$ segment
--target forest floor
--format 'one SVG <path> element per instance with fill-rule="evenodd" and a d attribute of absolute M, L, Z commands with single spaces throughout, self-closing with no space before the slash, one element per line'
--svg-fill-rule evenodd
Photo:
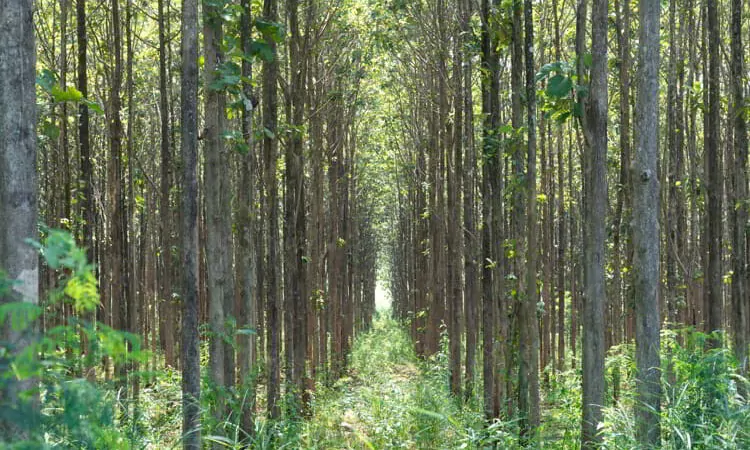
<path fill-rule="evenodd" d="M 312 417 L 306 421 L 300 434 L 300 447 L 308 449 L 442 449 L 475 448 L 481 439 L 482 419 L 475 405 L 460 406 L 448 393 L 446 364 L 441 355 L 427 361 L 421 361 L 416 357 L 411 340 L 401 327 L 384 315 L 377 318 L 371 331 L 359 337 L 353 350 L 348 374 L 330 388 L 319 392 L 314 400 Z"/>
<path fill-rule="evenodd" d="M 358 336 L 352 350 L 347 373 L 331 386 L 319 385 L 312 398 L 310 416 L 300 421 L 284 420 L 270 427 L 263 419 L 256 423 L 256 435 L 249 447 L 255 449 L 308 449 L 312 450 L 347 449 L 423 449 L 427 450 L 452 449 L 518 448 L 517 421 L 496 422 L 488 428 L 483 420 L 481 402 L 481 384 L 468 402 L 460 402 L 450 395 L 447 355 L 443 352 L 426 359 L 416 357 L 413 342 L 405 329 L 382 311 L 375 319 L 371 330 Z M 577 388 L 578 379 L 570 374 L 557 381 L 544 397 L 545 405 L 541 433 L 543 448 L 564 449 L 576 447 L 580 393 Z M 144 402 L 143 417 L 150 429 L 144 443 L 146 448 L 171 448 L 163 445 L 170 441 L 177 448 L 179 441 L 179 374 L 171 372 L 158 380 L 157 384 L 144 390 L 145 397 L 152 400 Z M 223 432 L 207 432 L 204 438 L 230 448 L 245 448 L 244 444 L 232 438 L 234 427 L 230 426 Z M 215 436 L 229 432 L 229 440 Z M 264 387 L 259 385 L 258 391 L 262 394 Z"/>
<path fill-rule="evenodd" d="M 328 390 L 319 391 L 313 405 L 313 414 L 304 424 L 300 434 L 300 440 L 291 447 L 309 449 L 510 449 L 519 447 L 517 421 L 495 422 L 488 428 L 483 420 L 480 392 L 476 392 L 467 403 L 457 402 L 449 393 L 447 356 L 442 352 L 426 360 L 419 359 L 414 352 L 414 344 L 402 326 L 382 314 L 377 317 L 372 330 L 358 338 L 352 353 L 349 373 Z M 577 448 L 578 418 L 580 411 L 580 392 L 577 386 L 580 381 L 573 370 L 564 374 L 546 390 L 543 422 L 540 432 L 540 447 L 551 449 Z"/>

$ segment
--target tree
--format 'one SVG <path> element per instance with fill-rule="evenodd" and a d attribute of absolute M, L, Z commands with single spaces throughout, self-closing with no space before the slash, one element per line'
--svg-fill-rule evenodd
<path fill-rule="evenodd" d="M 286 266 L 284 271 L 288 314 L 290 321 L 288 330 L 291 331 L 291 346 L 286 349 L 292 360 L 290 385 L 296 390 L 296 395 L 301 397 L 304 390 L 305 365 L 307 344 L 306 328 L 307 316 L 306 277 L 305 257 L 306 251 L 306 212 L 302 131 L 304 123 L 306 65 L 304 60 L 306 39 L 300 35 L 298 14 L 299 0 L 290 0 L 287 6 L 291 39 L 289 43 L 289 51 L 291 75 L 290 80 L 291 124 L 294 128 L 287 144 L 285 157 L 286 165 L 285 179 L 286 183 L 285 199 L 284 241 Z"/>
<path fill-rule="evenodd" d="M 718 0 L 707 0 L 708 66 L 707 90 L 708 96 L 705 137 L 706 145 L 707 207 L 706 211 L 707 231 L 707 270 L 705 281 L 707 319 L 706 323 L 708 332 L 720 331 L 723 326 L 722 267 L 722 228 L 723 192 L 722 151 L 719 146 L 720 136 L 720 109 L 721 105 L 720 92 L 720 45 L 718 9 Z M 717 337 L 708 341 L 709 348 L 719 348 L 723 342 Z"/>
<path fill-rule="evenodd" d="M 215 84 L 222 59 L 223 26 L 217 6 L 205 4 L 203 30 L 206 74 L 205 79 L 206 90 L 205 101 L 205 159 L 204 170 L 206 225 L 207 233 L 207 262 L 208 279 L 210 338 L 210 369 L 211 379 L 218 389 L 233 386 L 234 372 L 233 346 L 228 343 L 229 338 L 226 323 L 234 303 L 233 273 L 231 269 L 231 230 L 230 179 L 227 175 L 230 171 L 228 149 L 222 136 L 225 130 L 225 95 Z M 223 393 L 220 392 L 214 412 L 218 421 L 225 414 Z"/>
<path fill-rule="evenodd" d="M 534 36 L 532 0 L 524 0 L 525 50 L 525 68 L 527 112 L 526 116 L 527 136 L 527 170 L 525 180 L 527 211 L 527 265 L 525 291 L 526 298 L 522 299 L 519 343 L 520 341 L 519 396 L 519 407 L 521 415 L 521 431 L 522 439 L 536 440 L 540 421 L 539 350 L 539 321 L 537 315 L 538 292 L 537 285 L 538 251 L 537 233 L 536 150 L 537 141 L 536 130 L 536 73 L 534 65 Z"/>
<path fill-rule="evenodd" d="M 465 398 L 470 399 L 474 391 L 476 358 L 476 349 L 478 329 L 477 318 L 479 298 L 478 268 L 477 235 L 475 216 L 476 168 L 476 151 L 474 145 L 474 127 L 472 85 L 472 66 L 471 59 L 466 55 L 463 64 L 464 72 L 463 76 L 464 128 L 462 135 L 464 141 L 462 147 L 464 153 L 461 167 L 462 171 L 459 175 L 461 179 L 463 210 L 464 244 L 464 310 L 466 337 L 465 379 Z M 461 47 L 465 52 L 470 44 L 469 23 L 472 1 L 464 0 L 461 12 Z"/>
<path fill-rule="evenodd" d="M 6 292 L 0 292 L 0 306 L 14 301 L 39 304 L 39 272 L 37 251 L 26 241 L 37 239 L 38 206 L 37 201 L 38 192 L 36 163 L 37 159 L 35 76 L 36 53 L 32 14 L 33 2 L 29 0 L 0 3 L 0 39 L 3 43 L 0 47 L 0 214 L 3 218 L 0 222 L 0 276 L 4 275 L 15 285 Z M 9 440 L 22 439 L 28 435 L 28 430 L 20 429 L 9 421 L 11 411 L 20 414 L 27 414 L 39 409 L 38 394 L 34 392 L 35 378 L 28 378 L 21 381 L 10 379 L 0 392 L 0 438 Z M 33 343 L 35 329 L 18 332 L 11 325 L 11 320 L 0 324 L 0 338 L 14 354 L 18 354 Z M 24 394 L 31 390 L 31 399 Z"/>
<path fill-rule="evenodd" d="M 731 202 L 729 206 L 733 219 L 732 250 L 732 308 L 735 356 L 740 365 L 741 374 L 746 374 L 748 367 L 748 340 L 749 336 L 748 307 L 747 265 L 747 241 L 748 201 L 747 174 L 748 142 L 746 113 L 743 107 L 745 103 L 743 88 L 743 78 L 744 74 L 742 34 L 742 0 L 732 0 L 731 35 L 731 71 L 733 131 L 734 135 L 733 147 L 734 164 Z"/>
<path fill-rule="evenodd" d="M 182 168 L 182 219 L 180 224 L 181 230 L 182 268 L 182 355 L 183 449 L 188 450 L 197 450 L 201 449 L 200 410 L 200 353 L 198 279 L 198 247 L 199 243 L 198 226 L 198 177 L 197 173 L 198 155 L 198 109 L 198 0 L 184 0 L 182 9 L 181 90 L 181 121 L 182 125 L 181 142 Z"/>
<path fill-rule="evenodd" d="M 280 417 L 280 409 L 278 404 L 280 375 L 280 364 L 279 360 L 280 346 L 278 291 L 277 244 L 279 240 L 278 221 L 278 188 L 276 182 L 276 164 L 278 143 L 276 136 L 278 120 L 277 113 L 277 82 L 279 67 L 275 42 L 269 33 L 264 33 L 263 37 L 269 46 L 273 56 L 270 61 L 265 61 L 263 69 L 263 125 L 265 129 L 263 145 L 266 197 L 264 201 L 267 217 L 266 229 L 267 261 L 266 311 L 267 317 L 267 342 L 268 350 L 267 375 L 268 379 L 267 392 L 268 415 L 273 419 Z M 263 19 L 269 22 L 276 22 L 278 15 L 278 6 L 276 0 L 263 0 Z"/>
<path fill-rule="evenodd" d="M 582 448 L 591 449 L 598 447 L 597 428 L 603 417 L 602 410 L 605 392 L 604 375 L 605 339 L 605 307 L 606 303 L 605 282 L 605 222 L 607 206 L 607 30 L 608 0 L 594 0 L 592 10 L 592 60 L 590 76 L 590 97 L 586 104 L 585 116 L 583 122 L 586 146 L 585 167 L 585 179 L 584 222 L 586 239 L 584 243 L 585 284 L 583 352 Z M 579 61 L 586 57 L 579 52 Z M 579 63 L 579 75 L 583 66 Z"/>
<path fill-rule="evenodd" d="M 498 59 L 490 26 L 490 20 L 497 6 L 495 0 L 483 0 L 481 13 L 482 21 L 482 67 L 486 70 L 482 79 L 482 110 L 484 118 L 483 129 L 483 156 L 485 161 L 482 177 L 482 217 L 483 223 L 482 236 L 482 316 L 483 368 L 483 394 L 485 419 L 490 420 L 495 417 L 494 347 L 495 335 L 495 311 L 493 285 L 493 269 L 491 263 L 494 259 L 492 241 L 492 196 L 494 195 L 490 178 L 497 175 L 495 166 L 497 160 L 494 153 L 498 151 L 494 132 L 498 124 Z"/>
<path fill-rule="evenodd" d="M 92 262 L 96 261 L 94 234 L 96 229 L 96 218 L 97 214 L 94 197 L 93 165 L 91 148 L 90 135 L 89 106 L 82 102 L 79 106 L 78 136 L 80 159 L 80 172 L 79 183 L 83 196 L 82 206 L 83 224 L 82 228 L 83 244 L 86 249 L 88 261 Z M 87 60 L 87 51 L 88 43 L 86 21 L 86 0 L 76 0 L 77 41 L 78 45 L 78 89 L 85 99 L 88 95 Z M 85 368 L 87 378 L 94 379 L 96 373 L 94 368 Z M 93 311 L 88 319 L 95 319 L 96 315 Z"/>
<path fill-rule="evenodd" d="M 638 92 L 636 108 L 636 127 L 639 131 L 631 178 L 633 185 L 634 296 L 636 304 L 636 380 L 639 405 L 636 409 L 637 430 L 639 442 L 645 447 L 652 446 L 657 447 L 660 443 L 660 400 L 661 394 L 660 371 L 660 313 L 658 292 L 660 275 L 659 266 L 660 239 L 659 216 L 659 180 L 657 175 L 659 110 L 658 101 L 659 80 L 658 73 L 660 56 L 659 43 L 660 2 L 656 0 L 640 0 L 640 15 Z"/>
<path fill-rule="evenodd" d="M 246 337 L 238 342 L 238 362 L 243 396 L 242 429 L 249 434 L 253 434 L 255 426 L 256 388 L 255 382 L 257 357 L 258 318 L 260 309 L 256 299 L 261 298 L 258 294 L 258 282 L 257 278 L 259 253 L 255 230 L 257 225 L 255 204 L 257 161 L 253 126 L 255 107 L 253 88 L 253 71 L 251 59 L 243 59 L 242 66 L 244 98 L 249 100 L 242 109 L 242 131 L 244 143 L 247 147 L 247 154 L 242 156 L 240 163 L 241 180 L 238 187 L 238 209 L 237 213 L 238 241 L 236 260 L 240 301 L 238 324 L 247 330 Z M 246 53 L 250 53 L 253 45 L 250 0 L 243 0 L 241 27 L 242 50 Z"/>
<path fill-rule="evenodd" d="M 164 6 L 165 0 L 158 0 L 159 65 L 159 94 L 160 133 L 161 181 L 160 205 L 161 247 L 161 303 L 162 337 L 164 344 L 166 365 L 175 366 L 176 358 L 174 346 L 174 321 L 171 313 L 174 309 L 172 305 L 172 238 L 170 194 L 171 182 L 171 157 L 168 102 L 167 79 L 166 31 Z"/>

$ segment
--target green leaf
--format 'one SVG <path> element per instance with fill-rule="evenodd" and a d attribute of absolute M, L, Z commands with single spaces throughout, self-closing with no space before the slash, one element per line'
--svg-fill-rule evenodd
<path fill-rule="evenodd" d="M 273 61 L 275 56 L 274 51 L 270 45 L 264 41 L 256 40 L 251 43 L 249 47 L 248 52 L 251 56 L 256 56 L 264 61 L 269 62 Z"/>
<path fill-rule="evenodd" d="M 57 75 L 52 71 L 48 69 L 43 69 L 36 79 L 37 84 L 39 84 L 48 94 L 57 83 Z"/>
<path fill-rule="evenodd" d="M 536 75 L 534 79 L 538 82 L 550 75 L 550 73 L 554 71 L 559 72 L 560 70 L 560 62 L 554 63 L 549 63 L 543 66 Z"/>
<path fill-rule="evenodd" d="M 265 127 L 264 126 L 263 131 L 264 136 L 270 139 L 275 139 L 276 135 L 269 129 Z"/>
<path fill-rule="evenodd" d="M 41 131 L 42 135 L 53 141 L 57 140 L 60 134 L 60 129 L 55 124 L 51 122 L 45 121 L 41 127 Z"/>
<path fill-rule="evenodd" d="M 546 90 L 546 94 L 551 97 L 556 98 L 563 98 L 569 95 L 573 85 L 572 79 L 568 77 L 559 74 L 550 78 Z"/>
<path fill-rule="evenodd" d="M 68 86 L 65 90 L 58 86 L 53 86 L 50 93 L 56 102 L 77 102 L 83 100 L 83 94 L 79 90 L 72 86 Z"/>
<path fill-rule="evenodd" d="M 274 41 L 278 43 L 283 41 L 285 36 L 285 31 L 284 26 L 282 23 L 267 21 L 259 18 L 255 20 L 255 26 L 261 33 L 264 37 L 268 36 Z"/>
<path fill-rule="evenodd" d="M 242 155 L 246 155 L 250 152 L 250 147 L 247 143 L 243 142 L 237 142 L 234 147 L 236 151 Z"/>
<path fill-rule="evenodd" d="M 99 304 L 99 295 L 97 281 L 92 271 L 85 271 L 68 280 L 64 289 L 64 293 L 73 300 L 74 309 L 79 312 L 88 311 L 93 311 Z"/>
<path fill-rule="evenodd" d="M 101 106 L 96 102 L 82 97 L 81 102 L 85 105 L 91 110 L 97 113 L 102 114 L 104 112 Z"/>

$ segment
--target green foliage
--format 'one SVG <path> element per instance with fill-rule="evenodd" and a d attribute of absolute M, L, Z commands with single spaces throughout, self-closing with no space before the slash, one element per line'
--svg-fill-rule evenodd
<path fill-rule="evenodd" d="M 84 97 L 82 93 L 74 86 L 60 86 L 58 77 L 56 73 L 48 69 L 43 69 L 38 75 L 36 80 L 38 85 L 47 93 L 54 103 L 71 103 L 76 104 L 81 103 L 85 105 L 91 110 L 97 113 L 104 113 L 99 104 Z"/>
<path fill-rule="evenodd" d="M 82 370 L 97 365 L 105 356 L 117 364 L 142 361 L 148 356 L 141 352 L 137 336 L 115 330 L 101 324 L 89 322 L 73 316 L 47 320 L 48 326 L 41 335 L 37 333 L 38 321 L 46 311 L 60 310 L 59 304 L 70 304 L 75 312 L 83 316 L 94 311 L 99 303 L 98 288 L 92 265 L 86 260 L 85 252 L 77 246 L 69 233 L 59 230 L 43 230 L 45 235 L 41 243 L 28 242 L 40 252 L 49 269 L 58 275 L 58 285 L 42 305 L 20 302 L 6 303 L 0 306 L 0 325 L 9 322 L 14 331 L 27 337 L 29 344 L 18 349 L 13 342 L 0 342 L 0 390 L 24 381 L 31 389 L 21 394 L 24 400 L 15 405 L 4 405 L 0 413 L 3 419 L 28 434 L 28 439 L 3 442 L 0 435 L 0 448 L 126 449 L 131 447 L 131 440 L 127 433 L 116 426 L 114 391 L 106 389 L 101 385 L 75 376 Z M 0 289 L 7 291 L 10 284 L 6 276 L 0 276 Z M 37 401 L 41 401 L 41 409 L 32 407 Z"/>
<path fill-rule="evenodd" d="M 314 415 L 302 425 L 298 436 L 279 434 L 285 441 L 278 442 L 279 448 L 327 449 L 336 448 L 379 449 L 398 448 L 441 449 L 474 448 L 513 448 L 517 442 L 514 422 L 495 422 L 487 428 L 475 401 L 460 406 L 450 394 L 448 383 L 447 357 L 444 351 L 422 362 L 416 357 L 411 340 L 403 328 L 389 317 L 386 312 L 381 312 L 375 320 L 372 331 L 358 337 L 352 352 L 350 373 L 329 388 L 322 388 L 315 393 L 313 401 Z"/>
<path fill-rule="evenodd" d="M 582 101 L 588 94 L 588 86 L 584 84 L 579 84 L 580 78 L 573 64 L 563 61 L 545 64 L 536 75 L 535 79 L 537 82 L 546 81 L 546 88 L 539 92 L 540 110 L 548 117 L 559 122 L 564 122 L 570 117 L 582 118 L 583 114 L 583 106 Z M 587 53 L 584 57 L 584 65 L 588 68 L 591 64 L 591 55 Z"/>
<path fill-rule="evenodd" d="M 728 349 L 717 349 L 705 350 L 705 345 L 710 335 L 687 328 L 678 330 L 665 330 L 662 334 L 662 384 L 665 388 L 662 403 L 662 449 L 741 449 L 750 448 L 750 406 L 740 392 L 747 391 L 748 383 L 746 379 L 738 375 L 731 353 Z M 633 357 L 633 346 L 629 345 L 616 350 L 607 362 L 608 371 L 617 366 L 621 370 L 622 396 L 620 402 L 605 408 L 605 420 L 601 427 L 606 449 L 639 449 L 635 436 L 633 410 L 639 407 L 635 394 L 635 365 Z"/>

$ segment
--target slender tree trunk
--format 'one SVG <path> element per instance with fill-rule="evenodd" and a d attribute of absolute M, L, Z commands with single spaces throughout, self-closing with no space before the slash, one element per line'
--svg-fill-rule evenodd
<path fill-rule="evenodd" d="M 606 293 L 605 288 L 605 222 L 607 207 L 607 30 L 608 0 L 594 0 L 592 7 L 592 62 L 590 78 L 590 99 L 586 105 L 584 127 L 586 139 L 586 154 L 584 217 L 586 239 L 584 243 L 585 274 L 583 354 L 582 449 L 596 449 L 601 439 L 597 432 L 599 423 L 603 420 L 602 408 L 604 404 L 605 384 L 604 374 Z"/>
<path fill-rule="evenodd" d="M 206 254 L 209 303 L 209 321 L 211 332 L 209 347 L 211 381 L 220 389 L 231 386 L 233 382 L 233 348 L 225 342 L 232 337 L 227 335 L 226 321 L 232 309 L 234 295 L 227 295 L 233 291 L 233 274 L 231 270 L 231 237 L 229 227 L 231 212 L 229 208 L 230 198 L 229 155 L 221 135 L 224 130 L 224 94 L 213 86 L 221 60 L 221 45 L 223 38 L 221 19 L 214 6 L 204 5 L 204 26 L 203 30 L 205 59 L 205 159 L 204 170 L 206 227 L 207 231 Z M 219 393 L 213 413 L 217 420 L 222 420 L 225 412 L 225 394 Z"/>
<path fill-rule="evenodd" d="M 243 95 L 246 100 L 242 115 L 242 130 L 244 142 L 247 147 L 247 154 L 242 156 L 240 162 L 241 181 L 238 187 L 238 229 L 239 243 L 236 261 L 237 265 L 240 302 L 238 326 L 248 332 L 239 343 L 238 355 L 240 370 L 242 409 L 241 418 L 242 430 L 250 436 L 254 433 L 256 394 L 256 374 L 258 321 L 257 294 L 258 290 L 257 279 L 257 269 L 258 253 L 255 240 L 255 207 L 256 165 L 255 144 L 253 126 L 255 99 L 252 87 L 252 65 L 250 61 L 242 60 L 242 73 L 246 80 L 243 84 Z M 252 43 L 251 31 L 252 27 L 250 0 L 243 0 L 242 27 L 241 35 L 243 51 L 248 52 Z"/>
<path fill-rule="evenodd" d="M 158 4 L 159 12 L 158 22 L 159 34 L 159 106 L 160 120 L 161 184 L 160 209 L 161 261 L 160 285 L 161 289 L 160 316 L 161 325 L 160 329 L 163 336 L 165 361 L 168 366 L 174 367 L 176 361 L 174 345 L 174 321 L 172 315 L 172 294 L 171 277 L 172 271 L 171 209 L 170 205 L 171 171 L 171 158 L 167 83 L 166 38 L 164 0 L 159 0 Z"/>
<path fill-rule="evenodd" d="M 565 259 L 566 237 L 566 225 L 567 219 L 565 209 L 563 152 L 563 124 L 557 124 L 555 136 L 557 161 L 557 184 L 558 188 L 557 205 L 558 226 L 557 257 L 557 294 L 558 300 L 557 315 L 557 358 L 556 367 L 561 373 L 564 369 L 565 359 Z M 558 62 L 562 60 L 560 17 L 561 13 L 558 9 L 558 0 L 552 2 L 555 34 L 554 36 L 555 58 Z"/>
<path fill-rule="evenodd" d="M 279 240 L 278 219 L 278 188 L 276 182 L 276 167 L 278 140 L 275 135 L 278 123 L 277 108 L 277 82 L 279 67 L 275 41 L 267 34 L 264 38 L 271 47 L 274 55 L 273 60 L 264 63 L 263 74 L 263 118 L 264 126 L 269 132 L 264 135 L 263 145 L 266 185 L 267 231 L 267 286 L 266 297 L 268 362 L 267 363 L 267 405 L 269 416 L 275 420 L 280 416 L 279 400 L 280 366 L 279 361 L 280 333 L 278 291 L 278 271 L 277 244 Z M 264 0 L 263 9 L 263 20 L 274 22 L 278 20 L 278 5 L 276 0 Z"/>
<path fill-rule="evenodd" d="M 200 415 L 200 358 L 198 269 L 199 244 L 198 223 L 198 176 L 197 172 L 198 160 L 198 109 L 198 0 L 184 0 L 182 9 L 181 82 L 181 122 L 183 129 L 181 136 L 182 174 L 182 219 L 181 223 L 182 275 L 182 341 L 183 445 L 184 450 L 199 450 L 201 446 Z"/>
<path fill-rule="evenodd" d="M 461 274 L 459 268 L 461 264 L 460 233 L 448 231 L 447 236 L 448 249 L 447 253 L 448 283 L 446 292 L 448 296 L 448 306 L 450 365 L 450 382 L 451 392 L 457 399 L 461 399 L 461 342 L 462 332 L 461 328 L 462 302 L 462 288 L 460 282 Z M 459 39 L 454 38 L 454 60 L 453 65 L 454 95 L 454 113 L 453 144 L 449 152 L 447 172 L 447 207 L 449 223 L 455 226 L 461 223 L 459 196 L 461 191 L 460 178 L 460 168 L 462 164 L 463 124 L 463 107 L 462 70 L 461 66 L 462 58 Z M 463 6 L 460 2 L 459 7 Z"/>
<path fill-rule="evenodd" d="M 289 305 L 293 307 L 292 324 L 292 347 L 286 350 L 293 354 L 292 383 L 299 399 L 304 391 L 306 341 L 307 301 L 305 290 L 307 273 L 304 261 L 306 250 L 306 213 L 304 183 L 304 164 L 301 131 L 293 131 L 287 146 L 285 158 L 286 163 L 285 219 L 284 239 L 285 243 L 285 269 L 287 294 L 290 298 Z M 305 87 L 306 69 L 303 38 L 300 34 L 298 16 L 299 0 L 290 0 L 287 7 L 291 39 L 289 45 L 291 118 L 292 126 L 300 128 L 304 125 Z"/>
<path fill-rule="evenodd" d="M 639 406 L 636 410 L 638 440 L 644 447 L 660 445 L 660 399 L 661 395 L 660 376 L 660 315 L 658 294 L 660 273 L 659 268 L 660 241 L 659 224 L 659 181 L 657 176 L 659 115 L 658 104 L 658 91 L 660 4 L 659 0 L 640 0 L 639 85 L 636 113 L 636 127 L 639 131 L 637 149 L 632 168 L 633 192 L 634 296 L 636 302 L 636 380 Z"/>
<path fill-rule="evenodd" d="M 478 325 L 477 320 L 479 293 L 477 280 L 479 275 L 477 255 L 477 232 L 475 218 L 476 172 L 476 157 L 474 145 L 474 130 L 472 88 L 472 71 L 471 58 L 466 57 L 464 63 L 463 89 L 464 111 L 464 131 L 462 136 L 465 142 L 462 147 L 464 153 L 462 165 L 463 218 L 464 236 L 464 310 L 466 333 L 465 385 L 465 396 L 467 400 L 472 398 L 474 390 Z M 469 36 L 468 30 L 471 13 L 471 4 L 470 0 L 465 0 L 461 16 L 462 42 L 462 48 L 467 49 Z"/>
<path fill-rule="evenodd" d="M 110 234 L 110 241 L 111 301 L 111 307 L 112 327 L 119 330 L 125 330 L 127 326 L 127 306 L 129 294 L 127 287 L 127 267 L 128 261 L 125 257 L 127 246 L 127 217 L 123 184 L 124 172 L 122 158 L 122 147 L 123 127 L 121 117 L 121 94 L 123 67 L 122 56 L 122 31 L 119 4 L 119 0 L 111 0 L 112 40 L 112 50 L 114 61 L 111 77 L 110 94 L 109 124 L 110 164 L 108 178 L 110 188 L 109 195 L 110 219 L 111 223 Z M 125 369 L 123 365 L 120 365 L 114 369 L 120 386 L 126 388 L 124 383 Z"/>
<path fill-rule="evenodd" d="M 488 421 L 495 417 L 495 373 L 494 358 L 495 326 L 495 310 L 493 286 L 493 270 L 491 262 L 494 258 L 492 241 L 493 193 L 490 178 L 495 172 L 489 167 L 496 161 L 494 154 L 497 150 L 493 142 L 494 136 L 493 127 L 496 123 L 496 112 L 495 105 L 496 99 L 494 87 L 497 76 L 497 55 L 494 48 L 490 20 L 496 6 L 495 0 L 482 0 L 482 64 L 484 71 L 482 82 L 482 109 L 484 118 L 483 131 L 483 155 L 489 163 L 483 164 L 482 189 L 482 218 L 483 222 L 482 233 L 482 291 L 483 375 L 484 387 L 483 393 L 485 417 Z"/>
<path fill-rule="evenodd" d="M 534 64 L 533 43 L 534 33 L 532 0 L 524 0 L 524 6 L 526 95 L 527 107 L 527 171 L 525 179 L 526 187 L 527 219 L 527 262 L 525 294 L 521 307 L 522 315 L 520 326 L 521 333 L 519 337 L 521 364 L 519 370 L 519 408 L 521 415 L 521 435 L 531 441 L 535 440 L 540 422 L 539 359 L 539 323 L 536 310 L 538 299 L 537 281 L 538 253 L 537 233 L 536 152 L 537 139 L 535 69 Z"/>
<path fill-rule="evenodd" d="M 747 372 L 748 362 L 748 317 L 747 262 L 746 256 L 747 246 L 748 193 L 747 182 L 748 138 L 746 120 L 746 112 L 742 109 L 745 102 L 743 90 L 743 56 L 744 48 L 742 42 L 742 10 L 743 2 L 739 0 L 732 0 L 731 39 L 731 63 L 732 109 L 734 140 L 733 144 L 734 162 L 732 196 L 730 206 L 731 216 L 734 220 L 732 247 L 732 309 L 735 357 L 739 363 L 740 371 L 744 376 Z"/>
<path fill-rule="evenodd" d="M 722 261 L 722 234 L 723 196 L 722 151 L 719 146 L 720 138 L 720 67 L 720 39 L 718 9 L 718 0 L 707 0 L 708 64 L 708 103 L 706 136 L 707 180 L 707 186 L 708 202 L 706 212 L 707 218 L 708 262 L 707 275 L 705 279 L 708 305 L 707 331 L 711 332 L 723 330 Z M 721 338 L 708 341 L 709 348 L 717 348 L 721 346 Z"/>
<path fill-rule="evenodd" d="M 632 316 L 629 298 L 624 295 L 622 267 L 622 241 L 623 229 L 622 225 L 629 209 L 630 187 L 629 175 L 631 160 L 631 147 L 630 134 L 631 130 L 630 97 L 630 20 L 630 1 L 616 0 L 615 7 L 618 35 L 618 48 L 620 61 L 619 74 L 619 131 L 620 163 L 615 210 L 613 222 L 613 275 L 614 295 L 611 300 L 619 317 L 616 324 L 615 342 L 619 342 L 625 336 L 623 319 Z"/>
<path fill-rule="evenodd" d="M 80 160 L 80 171 L 79 186 L 83 193 L 82 206 L 83 225 L 82 230 L 82 243 L 86 250 L 87 259 L 91 264 L 96 261 L 94 236 L 96 227 L 96 210 L 93 191 L 93 168 L 91 151 L 89 111 L 88 106 L 82 103 L 79 106 L 78 133 Z M 84 98 L 88 98 L 87 55 L 86 0 L 76 0 L 78 57 L 78 88 Z M 95 379 L 96 373 L 95 365 L 91 367 L 85 367 L 85 376 L 90 380 Z M 90 351 L 84 332 L 84 351 Z M 86 316 L 86 320 L 93 322 L 95 318 L 95 313 Z"/>

